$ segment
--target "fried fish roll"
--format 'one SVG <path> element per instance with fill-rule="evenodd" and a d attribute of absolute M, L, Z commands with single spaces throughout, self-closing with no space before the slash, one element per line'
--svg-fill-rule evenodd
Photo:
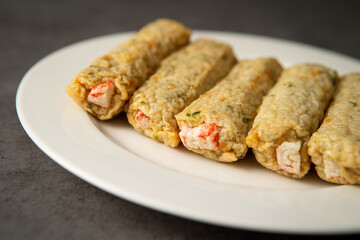
<path fill-rule="evenodd" d="M 175 115 L 180 112 L 201 94 L 205 92 L 215 85 L 219 80 L 226 76 L 236 61 L 235 57 L 230 46 L 224 43 L 206 39 L 200 39 L 191 44 L 170 56 L 164 60 L 159 69 L 145 84 L 136 91 L 130 100 L 127 115 L 130 124 L 138 131 L 171 147 L 176 147 L 179 143 L 179 130 L 176 122 Z"/>
<path fill-rule="evenodd" d="M 318 130 L 312 136 L 308 144 L 308 152 L 319 176 L 324 180 L 335 183 L 348 184 L 360 184 L 360 73 L 356 74 L 350 74 L 343 77 L 340 82 L 335 94 L 334 99 L 329 108 L 322 124 Z"/>
<path fill-rule="evenodd" d="M 193 102 L 180 113 L 176 117 L 178 125 L 180 129 L 180 138 L 184 146 L 190 150 L 203 155 L 214 160 L 226 162 L 232 162 L 244 157 L 248 149 L 245 139 L 250 129 L 257 110 L 261 103 L 263 97 L 275 83 L 281 73 L 282 68 L 276 59 L 268 58 L 262 58 L 254 60 L 244 60 L 237 64 L 231 71 L 228 76 L 223 79 L 213 88 Z"/>
<path fill-rule="evenodd" d="M 191 31 L 181 24 L 175 21 L 167 19 L 159 19 L 143 27 L 138 33 L 125 43 L 117 47 L 104 56 L 97 58 L 91 65 L 80 72 L 71 83 L 67 86 L 66 91 L 71 98 L 79 105 L 87 111 L 102 120 L 110 119 L 119 114 L 123 109 L 124 103 L 130 98 L 137 87 L 141 86 L 160 65 L 161 60 L 188 43 Z"/>
<path fill-rule="evenodd" d="M 320 65 L 310 64 L 300 64 L 292 67 L 284 71 L 278 81 L 265 97 L 259 109 L 251 129 L 246 139 L 248 146 L 252 148 L 258 162 L 265 167 L 285 176 L 295 178 L 302 178 L 309 170 L 311 163 L 308 156 L 307 149 L 307 143 L 312 133 L 316 131 L 323 117 L 326 108 L 334 92 L 338 79 L 336 71 Z"/>

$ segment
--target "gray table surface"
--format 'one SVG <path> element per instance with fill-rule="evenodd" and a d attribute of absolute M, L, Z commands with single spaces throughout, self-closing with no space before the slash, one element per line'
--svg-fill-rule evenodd
<path fill-rule="evenodd" d="M 152 210 L 111 195 L 81 180 L 58 165 L 43 153 L 28 137 L 18 120 L 15 107 L 15 96 L 18 85 L 25 72 L 38 60 L 57 49 L 80 40 L 112 33 L 136 30 L 149 21 L 161 17 L 167 17 L 177 19 L 193 29 L 218 30 L 257 34 L 301 42 L 336 51 L 360 59 L 360 1 L 225 1 L 139 1 L 135 0 L 121 1 L 94 0 L 80 1 L 48 1 L 44 0 L 22 1 L 17 0 L 7 1 L 0 1 L 0 108 L 0 239 L 230 239 L 234 238 L 249 239 L 299 239 L 305 237 L 249 231 L 245 229 L 231 229 L 188 220 Z"/>

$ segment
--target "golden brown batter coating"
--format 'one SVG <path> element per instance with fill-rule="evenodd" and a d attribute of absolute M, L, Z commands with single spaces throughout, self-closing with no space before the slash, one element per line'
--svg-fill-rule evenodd
<path fill-rule="evenodd" d="M 312 133 L 317 130 L 319 124 L 322 120 L 325 110 L 334 92 L 337 81 L 337 73 L 333 70 L 320 65 L 312 64 L 300 64 L 292 67 L 284 71 L 276 84 L 265 97 L 246 140 L 248 146 L 252 148 L 256 158 L 263 166 L 285 176 L 295 178 L 302 178 L 308 171 L 311 165 L 307 152 L 307 143 Z"/>
<path fill-rule="evenodd" d="M 102 120 L 110 119 L 117 115 L 121 112 L 126 101 L 132 96 L 133 92 L 146 81 L 155 70 L 159 67 L 161 60 L 188 43 L 190 35 L 190 30 L 185 27 L 180 23 L 167 19 L 160 19 L 146 25 L 133 37 L 125 43 L 120 45 L 111 51 L 106 55 L 96 59 L 90 66 L 81 71 L 67 87 L 66 92 L 72 97 L 75 102 L 87 111 Z"/>
<path fill-rule="evenodd" d="M 127 111 L 127 116 L 130 123 L 138 131 L 156 140 L 163 142 L 172 147 L 176 147 L 179 142 L 179 130 L 176 122 L 175 115 L 180 112 L 193 101 L 216 84 L 221 79 L 226 76 L 236 61 L 235 57 L 230 46 L 224 43 L 206 39 L 200 39 L 165 59 L 160 68 L 144 85 L 135 92 L 129 103 L 129 108 Z"/>
<path fill-rule="evenodd" d="M 341 79 L 333 101 L 329 108 L 322 124 L 318 130 L 312 136 L 308 144 L 309 149 L 308 151 L 312 161 L 315 165 L 316 171 L 321 178 L 329 182 L 345 184 L 360 184 L 360 73 L 356 74 L 350 74 L 345 76 Z"/>
<path fill-rule="evenodd" d="M 184 146 L 193 151 L 215 160 L 226 162 L 232 162 L 244 157 L 248 149 L 246 144 L 245 139 L 256 115 L 256 111 L 260 105 L 263 97 L 275 83 L 280 75 L 282 70 L 281 66 L 275 59 L 269 58 L 263 58 L 259 59 L 242 61 L 233 68 L 228 76 L 221 81 L 213 88 L 201 96 L 175 117 L 181 130 L 180 136 Z M 215 131 L 210 131 L 213 127 Z"/>

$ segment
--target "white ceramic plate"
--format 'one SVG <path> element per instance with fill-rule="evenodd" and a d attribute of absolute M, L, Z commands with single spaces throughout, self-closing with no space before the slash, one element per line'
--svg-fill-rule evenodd
<path fill-rule="evenodd" d="M 251 154 L 244 159 L 232 164 L 218 163 L 186 150 L 183 146 L 173 149 L 139 134 L 127 123 L 125 115 L 109 121 L 101 122 L 89 115 L 74 103 L 65 93 L 65 87 L 79 71 L 87 66 L 95 58 L 102 55 L 118 44 L 128 39 L 133 33 L 123 33 L 100 37 L 80 42 L 61 49 L 44 58 L 32 67 L 23 78 L 17 92 L 16 106 L 19 118 L 28 135 L 49 157 L 74 174 L 88 182 L 112 194 L 151 208 L 172 214 L 204 222 L 244 229 L 289 233 L 347 233 L 360 231 L 360 188 L 356 186 L 341 186 L 323 182 L 312 170 L 303 180 L 295 180 L 280 176 L 260 166 Z M 286 67 L 301 62 L 312 62 L 321 63 L 336 69 L 342 74 L 360 70 L 359 61 L 340 54 L 297 43 L 252 35 L 232 33 L 201 31 L 195 31 L 192 38 L 207 37 L 231 43 L 239 59 L 267 56 L 276 56 Z"/>

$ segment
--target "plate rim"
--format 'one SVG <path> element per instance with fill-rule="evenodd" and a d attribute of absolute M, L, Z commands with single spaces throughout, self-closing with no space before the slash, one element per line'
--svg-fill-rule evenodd
<path fill-rule="evenodd" d="M 63 161 L 59 155 L 46 145 L 47 144 L 41 136 L 31 126 L 27 119 L 27 115 L 26 110 L 23 109 L 22 104 L 26 84 L 32 73 L 36 71 L 41 67 L 43 63 L 65 50 L 81 46 L 82 44 L 94 41 L 100 41 L 105 38 L 109 38 L 133 34 L 132 30 L 131 32 L 115 33 L 91 38 L 76 42 L 56 50 L 41 59 L 30 68 L 23 77 L 18 87 L 16 94 L 16 111 L 22 126 L 32 141 L 49 157 L 58 164 L 73 174 L 87 182 L 105 191 L 117 196 L 146 207 L 177 216 L 184 217 L 189 219 L 227 227 L 237 228 L 247 230 L 263 231 L 267 232 L 282 233 L 320 234 L 329 233 L 333 234 L 352 233 L 359 232 L 359 228 L 339 229 L 311 229 L 299 231 L 296 229 L 287 229 L 286 231 L 282 231 L 279 229 L 261 226 L 247 225 L 232 224 L 231 222 L 220 222 L 213 219 L 205 219 L 200 216 L 195 216 L 189 212 L 180 212 L 175 210 L 170 206 L 165 207 L 143 201 L 137 196 L 126 193 L 119 195 L 117 191 L 115 194 L 111 186 L 104 186 L 104 183 L 97 179 L 93 179 L 89 176 Z M 344 57 L 352 61 L 360 61 L 350 56 L 349 56 L 319 47 L 284 39 L 279 39 L 271 37 L 242 33 L 219 31 L 197 30 L 193 30 L 194 33 L 202 34 L 217 35 L 223 35 L 221 34 L 231 35 L 234 37 L 247 37 L 261 39 L 267 41 L 272 41 L 285 43 L 287 44 L 309 48 L 313 48 L 319 51 L 329 53 L 338 57 Z M 84 113 L 87 117 L 89 116 L 85 113 Z"/>

